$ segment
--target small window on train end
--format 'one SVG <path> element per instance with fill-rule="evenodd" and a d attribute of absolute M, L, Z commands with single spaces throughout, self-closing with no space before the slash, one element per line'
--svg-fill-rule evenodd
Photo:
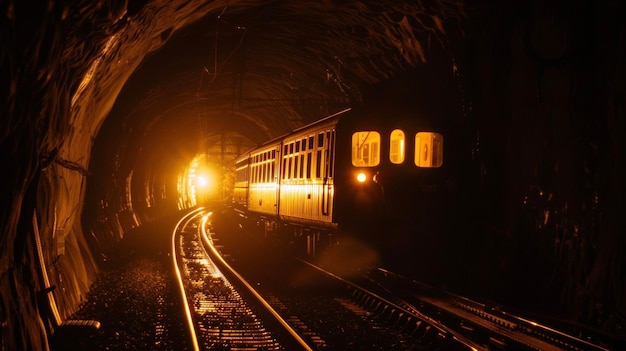
<path fill-rule="evenodd" d="M 390 137 L 390 141 L 389 158 L 391 163 L 398 164 L 403 164 L 405 157 L 405 134 L 401 129 L 396 129 L 391 132 Z"/>
<path fill-rule="evenodd" d="M 419 167 L 430 168 L 435 168 L 443 166 L 443 137 L 441 134 L 432 132 L 418 132 L 415 137 L 415 165 Z"/>
<path fill-rule="evenodd" d="M 377 166 L 380 162 L 380 134 L 375 131 L 362 131 L 352 134 L 352 163 L 354 166 L 365 167 L 370 167 Z"/>

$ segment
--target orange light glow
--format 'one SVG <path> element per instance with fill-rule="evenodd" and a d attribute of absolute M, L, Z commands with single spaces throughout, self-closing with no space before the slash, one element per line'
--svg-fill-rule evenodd
<path fill-rule="evenodd" d="M 365 182 L 367 178 L 366 174 L 364 173 L 359 173 L 357 176 L 357 181 L 361 183 Z"/>
<path fill-rule="evenodd" d="M 198 175 L 196 178 L 196 182 L 197 186 L 201 188 L 205 188 L 208 187 L 210 182 L 209 181 L 208 177 L 204 175 Z"/>

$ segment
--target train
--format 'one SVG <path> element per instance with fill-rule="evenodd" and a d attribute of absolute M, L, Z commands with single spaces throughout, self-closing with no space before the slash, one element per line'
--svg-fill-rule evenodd
<path fill-rule="evenodd" d="M 432 118 L 425 118 L 414 109 L 383 107 L 348 108 L 264 143 L 240 155 L 236 160 L 236 175 L 233 201 L 242 211 L 274 221 L 323 229 L 353 231 L 383 226 L 390 224 L 410 226 L 430 225 L 446 219 L 440 218 L 445 202 L 443 193 L 449 178 L 446 156 L 448 152 L 444 129 Z"/>

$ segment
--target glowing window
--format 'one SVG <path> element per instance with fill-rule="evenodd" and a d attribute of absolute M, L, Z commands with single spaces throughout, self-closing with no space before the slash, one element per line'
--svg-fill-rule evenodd
<path fill-rule="evenodd" d="M 390 137 L 390 146 L 389 157 L 391 162 L 395 164 L 400 164 L 404 162 L 405 156 L 405 134 L 401 129 L 396 129 L 391 132 Z"/>
<path fill-rule="evenodd" d="M 432 168 L 442 167 L 443 162 L 443 137 L 440 133 L 426 132 L 418 132 L 415 137 L 415 165 L 419 167 Z"/>
<path fill-rule="evenodd" d="M 378 165 L 380 162 L 380 134 L 375 131 L 361 131 L 353 134 L 352 139 L 352 163 L 354 166 L 371 167 Z"/>
<path fill-rule="evenodd" d="M 322 157 L 322 152 L 321 150 L 317 150 L 316 159 L 316 178 L 321 178 L 321 173 Z"/>
<path fill-rule="evenodd" d="M 311 179 L 312 169 L 312 152 L 309 151 L 307 154 L 307 166 L 306 177 L 307 179 Z"/>

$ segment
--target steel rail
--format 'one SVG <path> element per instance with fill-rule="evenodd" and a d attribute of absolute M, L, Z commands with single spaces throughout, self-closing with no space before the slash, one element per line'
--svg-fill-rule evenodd
<path fill-rule="evenodd" d="M 300 336 L 260 294 L 235 270 L 228 264 L 214 246 L 206 231 L 208 217 L 204 217 L 201 227 L 201 235 L 204 248 L 208 250 L 210 257 L 218 262 L 222 268 L 228 271 L 228 273 L 236 278 L 238 283 L 244 287 L 255 299 L 259 303 L 266 309 L 274 319 L 288 334 L 292 341 L 290 346 L 304 350 L 309 351 L 313 350 Z"/>
<path fill-rule="evenodd" d="M 203 212 L 205 208 L 198 208 L 191 211 L 181 218 L 175 226 L 172 236 L 172 261 L 178 284 L 180 294 L 183 304 L 189 335 L 188 335 L 191 346 L 194 351 L 201 351 L 196 333 L 195 325 L 187 298 L 177 258 L 177 243 L 176 239 L 181 227 L 184 221 L 185 225 L 191 221 L 191 218 L 196 216 Z"/>
<path fill-rule="evenodd" d="M 326 270 L 298 257 L 293 258 L 328 276 L 338 280 L 358 291 L 362 292 L 391 307 L 426 323 L 436 329 L 439 333 L 447 338 L 455 341 L 457 345 L 461 346 L 468 350 L 474 351 L 485 350 L 485 348 L 477 344 L 460 333 L 432 318 L 427 315 L 415 310 L 410 310 L 391 301 L 369 290 Z"/>

